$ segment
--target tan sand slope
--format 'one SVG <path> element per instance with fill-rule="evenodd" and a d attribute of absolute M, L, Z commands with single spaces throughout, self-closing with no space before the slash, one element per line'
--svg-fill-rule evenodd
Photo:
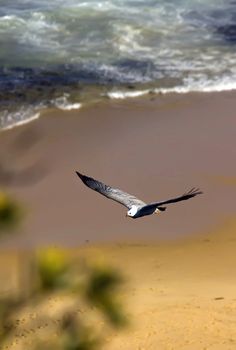
<path fill-rule="evenodd" d="M 127 304 L 130 310 L 130 314 L 133 321 L 132 328 L 128 334 L 116 336 L 108 342 L 107 349 L 147 349 L 173 350 L 180 349 L 197 350 L 201 349 L 216 350 L 232 350 L 236 348 L 236 276 L 235 272 L 236 262 L 236 224 L 235 220 L 226 224 L 217 233 L 190 241 L 156 246 L 121 246 L 120 251 L 114 250 L 114 260 L 124 269 L 131 280 L 131 293 L 127 297 Z"/>
<path fill-rule="evenodd" d="M 207 234 L 192 239 L 152 245 L 148 244 L 122 244 L 103 247 L 86 247 L 78 249 L 76 255 L 102 260 L 119 269 L 125 275 L 126 283 L 122 291 L 122 301 L 130 321 L 130 327 L 124 331 L 108 332 L 105 341 L 104 349 L 121 350 L 204 350 L 234 350 L 236 346 L 236 275 L 235 271 L 236 263 L 236 222 L 234 218 L 227 222 L 219 229 Z M 24 349 L 20 345 L 22 340 L 27 341 L 35 339 L 37 332 L 45 332 L 54 321 L 53 316 L 45 326 L 32 335 L 25 326 L 32 313 L 28 311 L 22 317 L 24 321 L 23 328 L 24 338 L 17 338 L 17 342 L 9 349 Z M 58 301 L 49 300 L 49 305 L 52 316 L 54 308 L 58 308 Z M 33 313 L 40 317 L 40 309 Z M 97 328 L 103 326 L 96 319 Z M 28 328 L 34 328 L 33 324 L 29 323 Z M 3 261 L 1 261 L 1 274 L 3 270 Z"/>

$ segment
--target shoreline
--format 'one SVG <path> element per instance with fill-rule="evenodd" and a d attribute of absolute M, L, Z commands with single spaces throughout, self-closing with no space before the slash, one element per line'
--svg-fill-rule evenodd
<path fill-rule="evenodd" d="M 56 110 L 45 111 L 41 117 L 28 124 L 9 130 L 1 131 L 0 144 L 0 155 L 11 168 L 21 168 L 39 159 L 48 169 L 47 175 L 34 185 L 18 187 L 13 185 L 6 186 L 6 190 L 25 206 L 28 212 L 19 230 L 20 235 L 8 236 L 0 241 L 0 247 L 30 247 L 48 244 L 71 245 L 77 244 L 82 245 L 89 241 L 93 244 L 126 240 L 135 242 L 144 238 L 149 242 L 160 238 L 169 240 L 190 235 L 197 234 L 235 215 L 232 188 L 234 181 L 227 183 L 227 178 L 234 178 L 236 174 L 236 166 L 231 159 L 235 159 L 236 140 L 233 134 L 235 118 L 235 91 L 221 93 L 202 93 L 162 95 L 150 95 L 142 98 L 117 101 L 106 100 L 98 104 L 67 112 Z M 125 209 L 84 187 L 74 175 L 76 169 L 88 175 L 129 192 L 146 201 L 161 200 L 178 195 L 195 186 L 203 189 L 204 195 L 190 201 L 170 206 L 163 215 L 134 220 L 125 219 Z M 22 155 L 12 153 L 12 145 L 24 134 L 38 134 L 37 142 Z"/>
<path fill-rule="evenodd" d="M 131 91 L 127 86 L 126 90 L 116 90 L 108 92 L 99 96 L 94 97 L 90 100 L 87 100 L 86 103 L 82 102 L 66 102 L 65 105 L 57 106 L 56 104 L 52 107 L 45 107 L 40 110 L 37 109 L 33 112 L 32 110 L 32 116 L 26 119 L 21 120 L 12 125 L 0 128 L 0 133 L 9 130 L 20 127 L 21 126 L 30 123 L 36 119 L 41 118 L 43 115 L 48 114 L 67 111 L 65 112 L 74 111 L 79 112 L 80 109 L 89 108 L 95 105 L 110 103 L 137 103 L 148 100 L 155 100 L 161 98 L 173 98 L 173 96 L 198 96 L 222 94 L 236 94 L 236 88 L 228 87 L 230 88 L 221 89 L 220 87 L 215 90 L 206 89 L 198 90 L 179 89 L 175 90 L 170 89 L 170 90 L 162 88 L 153 88 L 141 90 L 136 90 L 132 88 Z"/>

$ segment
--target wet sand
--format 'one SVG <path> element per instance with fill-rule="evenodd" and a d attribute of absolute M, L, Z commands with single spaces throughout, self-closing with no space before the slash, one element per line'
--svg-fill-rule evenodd
<path fill-rule="evenodd" d="M 0 133 L 0 158 L 9 168 L 21 168 L 38 161 L 42 162 L 48 170 L 47 175 L 36 184 L 18 187 L 13 184 L 4 188 L 21 201 L 26 209 L 26 216 L 19 230 L 21 235 L 9 236 L 1 240 L 1 247 L 29 247 L 48 244 L 63 245 L 74 245 L 116 242 L 153 242 L 161 240 L 192 236 L 216 227 L 227 218 L 235 215 L 236 142 L 235 127 L 236 96 L 234 92 L 226 93 L 174 95 L 164 96 L 151 96 L 142 99 L 125 101 L 109 101 L 73 112 L 49 111 L 40 118 L 26 125 Z M 75 174 L 75 169 L 109 184 L 125 190 L 148 202 L 170 198 L 179 195 L 193 187 L 199 187 L 205 194 L 186 202 L 170 205 L 165 213 L 135 220 L 125 218 L 125 208 L 95 193 L 84 186 Z M 22 152 L 19 145 L 14 147 L 19 137 L 28 139 L 29 135 L 38 135 L 37 142 Z"/>

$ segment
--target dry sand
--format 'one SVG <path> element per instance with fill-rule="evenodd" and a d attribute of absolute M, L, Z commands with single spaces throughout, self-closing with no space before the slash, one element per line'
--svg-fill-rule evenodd
<path fill-rule="evenodd" d="M 150 245 L 130 246 L 121 246 L 120 251 L 115 247 L 113 251 L 109 249 L 108 254 L 129 277 L 129 289 L 125 296 L 132 322 L 130 330 L 125 334 L 119 334 L 111 337 L 106 348 L 114 350 L 123 349 L 152 350 L 198 350 L 202 349 L 213 350 L 231 350 L 236 349 L 236 277 L 235 273 L 236 261 L 235 251 L 236 247 L 236 220 L 226 223 L 214 233 L 187 241 L 183 241 L 173 244 L 162 244 L 151 247 Z"/>
<path fill-rule="evenodd" d="M 104 337 L 104 350 L 204 350 L 234 350 L 236 346 L 236 276 L 235 272 L 236 262 L 236 219 L 225 222 L 221 227 L 197 237 L 171 242 L 161 242 L 155 245 L 145 244 L 118 244 L 96 247 L 81 247 L 76 252 L 76 256 L 85 256 L 117 268 L 124 275 L 126 282 L 121 294 L 121 301 L 130 323 L 128 329 L 117 331 L 108 331 Z M 23 328 L 16 333 L 24 335 L 16 338 L 9 347 L 10 350 L 27 349 L 33 339 L 50 329 L 53 338 L 55 332 L 50 327 L 59 318 L 55 316 L 61 301 L 50 299 L 47 304 L 52 317 L 40 327 L 35 327 L 35 321 L 42 313 L 42 307 L 34 310 L 34 321 L 31 320 L 32 310 L 27 311 L 19 318 Z M 7 256 L 1 255 L 0 259 L 1 263 L 0 275 L 1 281 L 3 276 L 3 265 L 5 265 L 4 272 L 8 271 L 8 278 L 14 275 L 12 266 L 17 267 L 13 259 L 15 254 L 8 255 L 8 261 L 6 265 Z M 104 321 L 91 319 L 91 323 L 98 329 L 102 328 Z M 8 263 L 11 255 L 12 263 Z M 7 288 L 6 280 L 4 287 Z"/>
<path fill-rule="evenodd" d="M 26 219 L 20 229 L 20 235 L 2 240 L 1 247 L 11 246 L 20 247 L 48 244 L 79 245 L 88 241 L 93 244 L 100 242 L 135 241 L 176 238 L 198 233 L 219 223 L 226 218 L 235 214 L 236 143 L 235 122 L 236 100 L 234 91 L 226 93 L 175 95 L 151 97 L 143 99 L 115 102 L 109 101 L 74 112 L 50 111 L 33 123 L 0 133 L 0 158 L 9 168 L 17 168 L 40 161 L 48 168 L 47 176 L 34 185 L 22 187 L 9 186 L 7 190 L 14 194 L 24 205 L 27 211 Z M 203 195 L 189 201 L 169 206 L 165 213 L 136 220 L 125 218 L 125 208 L 114 202 L 108 200 L 85 187 L 75 174 L 75 169 L 134 194 L 146 201 L 160 200 L 181 194 L 192 187 L 199 187 L 204 191 Z M 37 141 L 23 153 L 19 147 L 19 137 L 27 140 L 30 136 Z"/>

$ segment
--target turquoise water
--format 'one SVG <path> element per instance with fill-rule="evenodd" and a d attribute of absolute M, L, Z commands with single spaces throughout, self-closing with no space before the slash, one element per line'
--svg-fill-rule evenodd
<path fill-rule="evenodd" d="M 76 108 L 91 98 L 97 99 L 106 96 L 113 98 L 133 96 L 151 91 L 174 92 L 231 90 L 236 88 L 236 1 L 208 0 L 116 0 L 104 1 L 56 0 L 52 1 L 40 0 L 0 0 L 0 126 L 5 127 L 27 119 L 45 107 L 56 106 L 60 108 Z"/>

